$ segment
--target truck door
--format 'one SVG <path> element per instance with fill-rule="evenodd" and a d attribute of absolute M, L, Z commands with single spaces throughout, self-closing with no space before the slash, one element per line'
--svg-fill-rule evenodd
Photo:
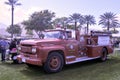
<path fill-rule="evenodd" d="M 77 57 L 78 55 L 78 42 L 74 37 L 73 39 L 71 34 L 73 34 L 69 31 L 67 31 L 64 33 L 66 38 L 65 41 L 65 42 L 64 46 L 65 44 L 66 56 L 73 56 Z"/>
<path fill-rule="evenodd" d="M 87 41 L 84 36 L 80 36 L 79 43 L 79 48 L 78 46 L 79 54 L 81 57 L 86 56 L 87 48 L 86 49 Z"/>
<path fill-rule="evenodd" d="M 78 54 L 78 41 L 72 38 L 71 38 L 70 34 L 65 36 L 67 36 L 66 42 L 65 40 L 66 46 L 65 44 L 67 56 L 76 56 L 77 58 Z M 68 34 L 68 33 L 67 32 L 67 34 Z"/>

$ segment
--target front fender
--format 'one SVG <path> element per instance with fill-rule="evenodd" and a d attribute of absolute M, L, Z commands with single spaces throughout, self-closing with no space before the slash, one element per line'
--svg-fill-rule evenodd
<path fill-rule="evenodd" d="M 47 58 L 50 53 L 55 51 L 59 51 L 63 52 L 64 57 L 65 55 L 65 47 L 61 46 L 49 46 L 47 47 L 46 45 L 44 48 L 43 46 L 40 52 L 41 55 L 40 55 L 43 61 L 44 62 L 45 62 Z"/>

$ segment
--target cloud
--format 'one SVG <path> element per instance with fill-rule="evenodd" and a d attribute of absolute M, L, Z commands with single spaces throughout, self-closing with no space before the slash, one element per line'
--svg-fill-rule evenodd
<path fill-rule="evenodd" d="M 10 8 L 4 4 L 3 0 L 1 0 L 0 3 L 0 22 L 4 23 L 3 22 L 7 23 L 5 22 L 10 23 L 6 21 L 10 20 L 10 13 L 9 15 Z"/>
<path fill-rule="evenodd" d="M 14 24 L 16 24 L 28 19 L 33 12 L 43 10 L 41 8 L 37 7 L 33 6 L 35 7 L 32 7 L 26 10 L 24 8 L 20 7 L 15 7 L 14 12 Z M 7 0 L 0 0 L 0 23 L 7 24 L 5 25 L 10 25 L 11 23 L 11 7 L 8 5 L 6 5 L 3 3 Z M 21 6 L 22 6 L 22 5 L 21 4 Z"/>
<path fill-rule="evenodd" d="M 28 19 L 32 13 L 37 12 L 35 11 L 40 11 L 40 8 L 38 7 L 32 7 L 26 10 L 20 8 L 16 8 L 15 13 L 14 17 L 15 15 L 15 21 L 14 19 L 15 23 L 21 22 Z"/>
<path fill-rule="evenodd" d="M 119 15 L 118 13 L 117 18 L 120 22 L 120 14 Z"/>
<path fill-rule="evenodd" d="M 10 25 L 11 23 L 11 6 L 7 5 L 6 6 L 4 2 L 6 1 L 4 0 L 0 0 L 0 23 L 7 24 L 5 25 Z M 23 10 L 25 9 L 19 8 L 21 7 L 16 7 L 14 10 L 14 24 L 16 24 L 22 22 L 24 20 L 28 19 L 29 15 L 27 14 L 30 12 Z"/>
<path fill-rule="evenodd" d="M 15 23 L 19 23 L 27 19 L 28 19 L 28 15 L 26 10 L 25 12 L 25 10 L 20 8 L 16 8 L 16 10 L 14 12 L 14 21 Z"/>
<path fill-rule="evenodd" d="M 25 20 L 27 20 L 30 16 L 30 15 L 36 11 L 46 10 L 44 8 L 37 6 L 32 6 L 27 9 L 24 8 L 22 4 L 21 6 L 17 7 L 15 7 L 14 12 L 14 24 L 20 23 Z M 5 4 L 5 1 L 8 1 L 6 0 L 0 0 L 0 23 L 2 23 L 6 25 L 11 25 L 11 6 Z"/>

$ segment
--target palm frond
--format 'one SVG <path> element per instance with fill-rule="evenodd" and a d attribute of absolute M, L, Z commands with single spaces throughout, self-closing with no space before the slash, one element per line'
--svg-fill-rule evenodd
<path fill-rule="evenodd" d="M 115 16 L 117 15 L 111 12 L 107 12 L 102 15 L 100 15 L 100 18 L 99 25 L 103 25 L 105 27 L 110 28 L 118 26 L 118 23 L 119 25 L 117 18 L 116 20 L 117 17 Z"/>

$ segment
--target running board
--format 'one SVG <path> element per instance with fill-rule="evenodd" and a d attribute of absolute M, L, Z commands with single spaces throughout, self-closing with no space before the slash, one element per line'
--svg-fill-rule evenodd
<path fill-rule="evenodd" d="M 94 57 L 92 58 L 88 57 L 84 57 L 76 58 L 75 61 L 66 62 L 66 64 L 71 64 L 84 61 L 95 59 L 100 58 L 100 56 L 98 57 Z"/>

